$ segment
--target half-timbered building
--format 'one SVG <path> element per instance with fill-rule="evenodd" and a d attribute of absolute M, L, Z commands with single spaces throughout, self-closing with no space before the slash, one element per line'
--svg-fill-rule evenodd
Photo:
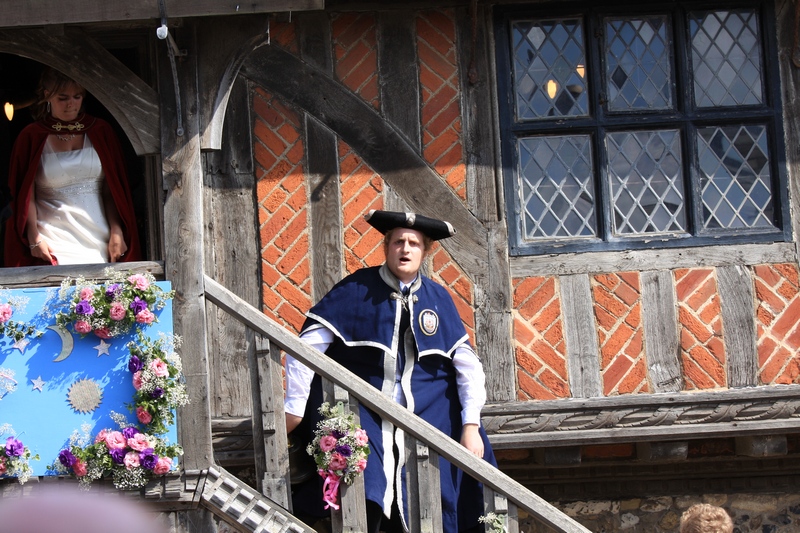
<path fill-rule="evenodd" d="M 123 140 L 146 261 L 117 267 L 150 271 L 176 288 L 174 329 L 185 338 L 182 353 L 192 403 L 179 412 L 179 436 L 186 450 L 181 471 L 147 487 L 140 496 L 166 515 L 177 531 L 310 531 L 291 516 L 289 467 L 282 403 L 281 353 L 290 351 L 329 380 L 332 398 L 366 403 L 414 436 L 415 531 L 437 531 L 435 486 L 425 481 L 440 453 L 487 484 L 487 509 L 509 516 L 509 531 L 677 531 L 677 516 L 692 502 L 704 499 L 727 507 L 741 531 L 789 531 L 800 518 L 796 455 L 800 450 L 800 297 L 797 85 L 800 81 L 800 7 L 788 0 L 626 2 L 437 0 L 429 1 L 308 0 L 84 2 L 2 0 L 0 23 L 0 100 L 17 106 L 13 120 L 0 120 L 0 154 L 5 165 L 42 65 L 58 68 L 88 89 L 90 110 L 112 122 Z M 295 339 L 305 311 L 346 273 L 383 262 L 380 237 L 362 217 L 371 209 L 412 211 L 449 220 L 457 230 L 429 259 L 425 273 L 449 289 L 486 370 L 489 401 L 482 417 L 500 461 L 497 473 L 380 396 L 362 390 L 350 375 Z M 102 265 L 0 269 L 0 285 L 11 287 L 54 285 L 67 276 L 102 277 Z M 332 520 L 334 530 L 358 531 L 363 518 L 355 484 Z M 2 497 L 23 497 L 16 484 L 3 483 Z"/>

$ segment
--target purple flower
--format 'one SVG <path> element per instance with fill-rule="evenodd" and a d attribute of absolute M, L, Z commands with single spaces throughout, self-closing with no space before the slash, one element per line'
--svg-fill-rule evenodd
<path fill-rule="evenodd" d="M 119 464 L 123 464 L 125 456 L 127 452 L 125 448 L 118 448 L 110 450 L 109 454 L 111 457 L 114 463 Z"/>
<path fill-rule="evenodd" d="M 336 447 L 336 451 L 345 457 L 349 457 L 352 453 L 352 450 L 350 446 L 346 444 L 344 444 Z"/>
<path fill-rule="evenodd" d="M 19 457 L 24 453 L 24 446 L 22 442 L 18 440 L 13 437 L 8 437 L 6 441 L 5 450 L 6 456 L 10 457 L 14 456 Z"/>
<path fill-rule="evenodd" d="M 331 433 L 336 439 L 339 439 L 345 437 L 347 434 L 348 433 L 337 430 L 333 429 Z"/>
<path fill-rule="evenodd" d="M 164 394 L 164 389 L 160 387 L 156 387 L 150 394 L 152 398 L 156 399 L 162 397 Z"/>
<path fill-rule="evenodd" d="M 143 363 L 139 357 L 135 355 L 131 355 L 130 360 L 129 358 L 128 368 L 131 373 L 135 373 L 143 369 Z"/>
<path fill-rule="evenodd" d="M 135 315 L 144 310 L 147 309 L 147 305 L 148 305 L 146 301 L 142 300 L 137 296 L 130 305 L 130 307 L 133 311 Z"/>
<path fill-rule="evenodd" d="M 152 470 L 156 466 L 158 459 L 154 452 L 153 448 L 146 448 L 140 452 L 139 459 L 140 457 L 140 464 L 144 469 Z"/>
<path fill-rule="evenodd" d="M 64 449 L 60 452 L 58 457 L 61 464 L 67 468 L 71 468 L 77 461 L 77 457 L 69 450 Z"/>
<path fill-rule="evenodd" d="M 75 313 L 82 315 L 90 315 L 94 313 L 94 308 L 87 300 L 82 300 L 76 304 L 75 309 Z"/>
<path fill-rule="evenodd" d="M 106 288 L 105 297 L 109 300 L 113 300 L 121 292 L 122 288 L 120 284 L 116 283 L 111 285 Z"/>
<path fill-rule="evenodd" d="M 123 429 L 122 428 L 122 433 L 125 438 L 128 439 L 132 438 L 138 433 L 139 433 L 137 429 L 132 426 L 130 426 Z"/>

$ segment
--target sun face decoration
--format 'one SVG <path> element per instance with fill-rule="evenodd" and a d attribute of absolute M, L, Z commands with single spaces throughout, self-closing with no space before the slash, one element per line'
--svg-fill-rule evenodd
<path fill-rule="evenodd" d="M 102 400 L 102 390 L 98 383 L 90 379 L 85 378 L 74 382 L 67 393 L 67 398 L 71 408 L 75 411 L 83 414 L 91 412 L 98 408 Z"/>

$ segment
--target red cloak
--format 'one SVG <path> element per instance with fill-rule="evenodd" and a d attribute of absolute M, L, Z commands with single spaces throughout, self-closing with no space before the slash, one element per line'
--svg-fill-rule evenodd
<path fill-rule="evenodd" d="M 6 224 L 4 250 L 5 266 L 12 267 L 48 264 L 31 255 L 26 232 L 26 223 L 31 192 L 47 136 L 55 132 L 41 122 L 35 122 L 24 128 L 17 138 L 12 151 L 9 172 L 9 188 L 13 197 L 12 204 L 13 212 Z M 98 155 L 114 202 L 122 224 L 123 233 L 128 249 L 123 258 L 125 262 L 142 260 L 135 215 L 122 152 L 117 136 L 109 124 L 101 119 L 87 115 L 83 120 L 90 124 L 85 131 Z"/>

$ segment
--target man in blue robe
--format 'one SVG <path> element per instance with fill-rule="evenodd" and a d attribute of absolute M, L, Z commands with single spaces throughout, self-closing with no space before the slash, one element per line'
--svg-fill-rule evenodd
<path fill-rule="evenodd" d="M 462 444 L 474 454 L 495 464 L 490 445 L 480 424 L 480 412 L 485 402 L 484 373 L 451 297 L 444 288 L 418 272 L 434 241 L 454 235 L 453 227 L 446 222 L 410 213 L 375 211 L 366 216 L 369 223 L 384 234 L 386 261 L 382 266 L 361 269 L 342 280 L 308 312 L 300 337 L 370 384 Z M 361 426 L 369 435 L 371 452 L 364 472 L 369 532 L 407 530 L 405 489 L 403 485 L 404 433 L 361 406 Z M 309 442 L 320 416 L 316 410 L 322 402 L 321 379 L 306 367 L 287 355 L 286 369 L 287 387 L 286 407 L 287 429 L 304 442 Z M 447 532 L 465 531 L 475 526 L 483 510 L 481 486 L 445 460 L 440 458 L 443 530 Z M 315 479 L 306 486 L 295 488 L 294 510 L 313 514 L 321 509 L 321 492 Z"/>

